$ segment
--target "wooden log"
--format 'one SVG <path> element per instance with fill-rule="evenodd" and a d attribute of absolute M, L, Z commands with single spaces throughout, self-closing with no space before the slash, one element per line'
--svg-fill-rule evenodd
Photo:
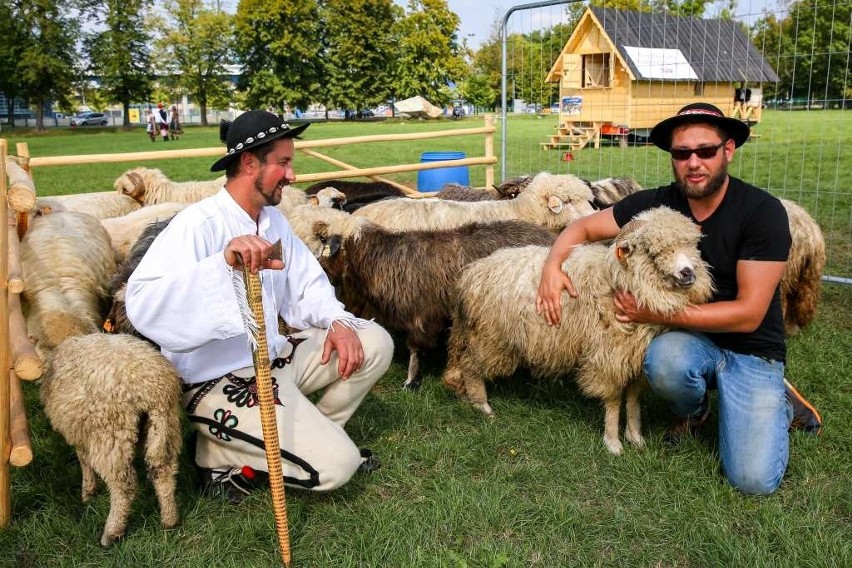
<path fill-rule="evenodd" d="M 486 114 L 485 119 L 486 128 L 491 129 L 492 132 L 485 134 L 485 157 L 488 158 L 496 158 L 494 152 L 494 136 L 493 131 L 495 130 L 494 123 L 494 115 L 490 114 Z M 495 175 L 495 169 L 493 164 L 486 166 L 485 179 L 485 187 L 490 190 L 494 187 Z"/>
<path fill-rule="evenodd" d="M 3 229 L 8 223 L 8 209 L 5 205 L 7 197 L 7 181 L 6 166 L 7 144 L 6 139 L 0 139 L 0 369 L 10 369 L 10 357 L 8 341 L 9 331 L 8 303 L 4 298 L 7 294 L 8 262 L 7 245 L 8 231 Z M 10 476 L 9 468 L 10 442 L 9 436 L 10 424 L 10 385 L 8 380 L 0 380 L 0 528 L 5 528 L 9 524 L 11 517 Z"/>
<path fill-rule="evenodd" d="M 10 437 L 11 445 L 9 463 L 14 466 L 21 467 L 28 465 L 32 460 L 33 456 L 31 440 L 22 387 L 19 379 L 12 369 L 9 373 L 10 389 Z"/>
<path fill-rule="evenodd" d="M 23 212 L 31 210 L 35 206 L 36 196 L 35 189 L 33 181 L 30 175 L 19 165 L 14 160 L 6 159 L 5 162 L 9 185 L 7 197 L 8 203 L 12 210 L 18 212 Z"/>
<path fill-rule="evenodd" d="M 7 251 L 9 279 L 8 298 L 9 343 L 12 365 L 18 377 L 25 380 L 35 380 L 41 377 L 44 369 L 43 362 L 37 354 L 32 343 L 29 338 L 24 318 L 22 312 L 19 294 L 23 291 L 24 285 L 20 260 L 19 244 L 15 228 L 10 222 L 8 229 Z M 19 275 L 15 279 L 13 275 Z"/>
<path fill-rule="evenodd" d="M 30 156 L 27 142 L 22 142 L 16 144 L 17 152 L 18 152 L 17 161 L 18 165 L 28 173 L 30 172 L 29 162 L 30 160 Z M 29 218 L 28 212 L 24 211 L 16 211 L 17 223 L 17 235 L 19 240 L 23 238 L 28 230 Z"/>

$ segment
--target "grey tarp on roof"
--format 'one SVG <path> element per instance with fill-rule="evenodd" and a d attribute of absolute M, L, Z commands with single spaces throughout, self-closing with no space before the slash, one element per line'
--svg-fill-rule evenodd
<path fill-rule="evenodd" d="M 624 46 L 670 49 L 680 49 L 698 76 L 698 80 L 708 82 L 746 81 L 750 83 L 778 82 L 779 78 L 735 21 L 697 19 L 660 14 L 591 7 L 593 14 L 601 23 L 605 32 L 616 46 L 621 56 L 637 79 L 646 79 L 624 50 Z"/>

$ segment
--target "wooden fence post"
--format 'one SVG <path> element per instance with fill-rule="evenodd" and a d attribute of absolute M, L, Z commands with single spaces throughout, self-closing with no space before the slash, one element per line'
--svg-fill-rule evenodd
<path fill-rule="evenodd" d="M 0 376 L 0 528 L 8 527 L 11 517 L 10 472 L 9 466 L 10 448 L 10 383 L 7 371 L 10 367 L 8 300 L 8 230 L 7 180 L 6 169 L 7 141 L 0 138 L 0 228 L 0 306 L 0 368 L 2 372 Z"/>
<path fill-rule="evenodd" d="M 496 164 L 496 158 L 494 154 L 494 115 L 489 113 L 485 115 L 485 127 L 491 131 L 485 134 L 485 143 L 484 158 L 493 158 Z M 485 188 L 489 190 L 494 187 L 494 165 L 493 163 L 485 167 Z"/>

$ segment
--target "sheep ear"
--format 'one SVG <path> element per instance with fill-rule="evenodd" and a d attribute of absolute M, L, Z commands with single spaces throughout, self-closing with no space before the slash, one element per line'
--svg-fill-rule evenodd
<path fill-rule="evenodd" d="M 548 200 L 548 208 L 555 214 L 561 213 L 563 208 L 563 204 L 562 200 L 555 196 L 550 196 Z"/>
<path fill-rule="evenodd" d="M 319 204 L 319 200 L 317 196 L 315 195 L 310 195 L 307 200 L 307 204 L 314 206 L 318 206 Z"/>
<path fill-rule="evenodd" d="M 619 262 L 624 263 L 631 252 L 631 248 L 628 242 L 622 242 L 618 243 L 615 249 L 615 255 Z"/>

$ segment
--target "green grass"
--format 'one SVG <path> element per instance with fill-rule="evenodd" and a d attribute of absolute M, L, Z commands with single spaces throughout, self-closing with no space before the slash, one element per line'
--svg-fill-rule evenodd
<path fill-rule="evenodd" d="M 602 442 L 603 410 L 596 401 L 582 397 L 571 380 L 533 380 L 525 372 L 489 386 L 489 398 L 497 416 L 492 420 L 456 400 L 439 384 L 444 362 L 439 353 L 424 361 L 424 386 L 418 394 L 400 391 L 408 356 L 400 341 L 393 365 L 346 427 L 358 445 L 373 448 L 384 466 L 370 475 L 357 475 L 344 488 L 326 495 L 287 490 L 294 565 L 299 567 L 562 567 L 562 566 L 834 567 L 852 566 L 852 288 L 826 282 L 817 321 L 789 342 L 788 375 L 822 412 L 826 431 L 818 438 L 795 432 L 792 436 L 790 466 L 781 488 L 772 497 L 746 497 L 728 486 L 721 476 L 713 432 L 673 450 L 664 447 L 660 438 L 671 417 L 654 396 L 645 395 L 642 406 L 647 445 L 641 452 L 627 445 L 621 457 L 609 455 Z M 33 434 L 34 462 L 25 468 L 12 468 L 12 525 L 0 532 L 0 566 L 280 566 L 268 490 L 257 493 L 236 508 L 196 495 L 194 473 L 187 451 L 182 454 L 178 488 L 183 523 L 175 530 L 163 531 L 150 485 L 144 480 L 133 508 L 127 538 L 105 551 L 96 544 L 108 511 L 108 494 L 101 493 L 87 506 L 79 502 L 80 470 L 72 450 L 52 431 L 39 407 L 37 384 L 24 384 Z M 147 150 L 152 146 L 143 133 L 112 131 L 26 136 L 33 156 Z M 665 180 L 666 170 L 649 163 L 662 153 L 648 148 L 584 150 L 574 162 L 557 162 L 591 178 L 655 171 Z M 364 147 L 334 149 L 333 155 L 360 166 L 419 160 L 419 150 L 461 149 L 481 156 L 481 140 L 464 147 L 464 139 L 424 142 L 414 150 L 400 143 L 381 145 L 381 155 Z M 457 123 L 401 125 L 390 123 L 313 125 L 308 132 L 311 139 L 352 133 L 455 127 Z M 206 171 L 211 159 L 152 162 L 177 180 L 215 176 Z M 92 165 L 77 168 L 91 189 L 110 189 L 111 180 L 129 165 Z M 52 193 L 88 190 L 46 167 L 36 183 L 40 191 L 49 184 Z M 191 129 L 175 147 L 216 145 L 214 129 Z M 543 120 L 523 120 L 509 126 L 526 129 L 536 148 Z M 296 171 L 310 171 L 312 160 L 300 157 Z M 752 141 L 737 158 L 747 163 Z M 754 149 L 768 143 L 768 133 L 759 139 Z"/>

